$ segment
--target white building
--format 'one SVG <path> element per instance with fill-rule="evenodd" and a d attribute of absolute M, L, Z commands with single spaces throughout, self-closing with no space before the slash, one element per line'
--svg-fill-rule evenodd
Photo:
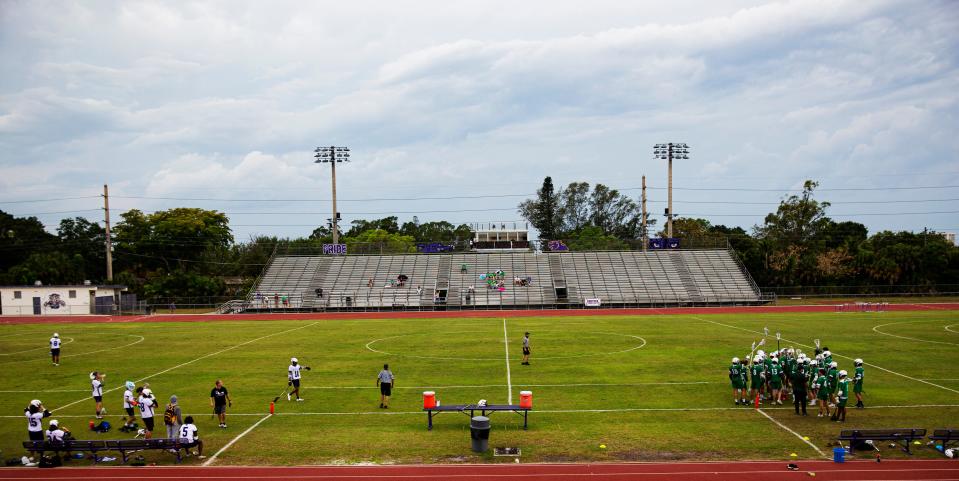
<path fill-rule="evenodd" d="M 120 294 L 128 289 L 124 285 L 99 285 L 85 284 L 83 285 L 66 285 L 0 286 L 0 315 L 66 315 L 89 314 L 111 314 L 120 304 Z"/>
<path fill-rule="evenodd" d="M 954 245 L 956 244 L 956 234 L 952 232 L 944 232 L 940 234 L 949 242 Z"/>

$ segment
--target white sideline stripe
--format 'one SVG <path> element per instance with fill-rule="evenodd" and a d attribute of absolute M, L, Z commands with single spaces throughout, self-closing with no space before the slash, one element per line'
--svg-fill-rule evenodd
<path fill-rule="evenodd" d="M 533 409 L 531 413 L 606 413 L 629 412 L 692 412 L 727 411 L 748 412 L 748 408 L 740 407 L 698 407 L 681 408 L 629 408 L 545 410 Z M 273 415 L 278 416 L 339 416 L 362 415 L 382 415 L 386 416 L 399 415 L 422 415 L 425 411 L 365 411 L 363 412 L 295 412 L 287 413 L 279 412 Z M 891 409 L 944 408 L 959 408 L 959 404 L 924 404 L 920 405 L 896 405 L 866 406 L 866 410 Z M 260 416 L 262 413 L 229 413 L 229 416 L 240 417 Z M 766 410 L 781 411 L 793 410 L 793 406 L 762 408 Z M 57 418 L 91 418 L 91 415 L 58 415 Z M 0 415 L 0 419 L 23 419 L 23 415 Z M 205 411 L 201 413 L 183 413 L 183 415 L 201 416 L 210 412 Z"/>
<path fill-rule="evenodd" d="M 758 412 L 781 428 L 787 431 L 795 436 L 806 444 L 814 449 L 818 453 L 822 456 L 826 457 L 825 453 L 821 450 L 815 445 L 805 438 L 788 427 L 784 425 L 770 416 L 761 409 L 756 409 Z"/>
<path fill-rule="evenodd" d="M 214 454 L 207 460 L 201 466 L 208 466 L 214 462 L 220 454 L 221 454 L 229 448 L 240 439 L 246 435 L 266 420 L 272 416 L 268 414 L 261 419 L 257 422 L 235 437 Z"/>
<path fill-rule="evenodd" d="M 523 387 L 631 387 L 665 385 L 693 385 L 716 384 L 728 384 L 728 382 L 702 381 L 692 381 L 688 382 L 659 382 L 637 383 L 583 383 L 561 384 L 524 384 Z M 463 388 L 482 388 L 505 387 L 508 385 L 500 384 L 486 384 L 484 385 L 459 385 L 437 386 L 417 386 L 395 387 L 391 389 L 404 389 L 417 390 L 424 389 L 429 390 Z M 345 389 L 380 389 L 375 386 L 309 386 L 302 389 L 322 389 L 326 390 Z M 39 391 L 22 391 L 25 392 L 41 392 Z"/>
<path fill-rule="evenodd" d="M 271 337 L 291 332 L 310 327 L 319 323 L 319 321 L 307 325 L 278 332 L 267 335 L 232 346 L 197 358 L 133 381 L 137 383 L 163 374 L 176 369 L 216 355 Z M 90 396 L 85 398 L 60 406 L 55 409 L 51 410 L 51 412 L 57 411 L 88 400 L 92 399 Z M 125 387 L 121 385 L 114 388 L 104 391 L 105 394 Z"/>
<path fill-rule="evenodd" d="M 887 369 L 871 363 L 864 363 L 865 365 L 908 379 L 933 386 L 945 390 L 959 394 L 959 390 L 954 389 L 913 377 Z M 706 322 L 756 334 L 763 334 L 759 331 L 756 331 L 749 329 L 722 323 L 695 316 L 691 316 L 694 318 Z M 781 340 L 809 348 L 814 348 L 812 346 L 784 338 Z M 834 353 L 833 354 L 834 356 L 844 358 L 848 360 L 853 360 L 853 358 Z"/>
<path fill-rule="evenodd" d="M 504 341 L 505 356 L 506 368 L 507 379 L 508 397 L 508 404 L 512 405 L 512 396 L 511 377 L 509 361 L 509 356 L 508 339 L 506 319 L 503 319 Z"/>
<path fill-rule="evenodd" d="M 882 324 L 874 326 L 872 329 L 876 333 L 897 338 L 921 342 L 959 346 L 959 343 L 948 342 L 944 341 L 936 341 L 923 339 L 912 337 L 893 334 L 885 332 L 879 330 L 880 327 L 902 324 L 922 322 L 941 322 L 941 320 L 914 320 L 912 321 L 900 321 Z M 950 326 L 946 326 L 947 329 Z"/>

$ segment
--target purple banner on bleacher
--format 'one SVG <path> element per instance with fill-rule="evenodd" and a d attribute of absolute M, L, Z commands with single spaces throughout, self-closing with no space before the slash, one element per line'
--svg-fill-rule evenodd
<path fill-rule="evenodd" d="M 661 238 L 653 238 L 649 239 L 649 248 L 652 249 L 663 249 L 665 246 L 665 240 Z"/>
<path fill-rule="evenodd" d="M 567 251 L 569 250 L 563 241 L 559 240 L 552 240 L 547 242 L 547 246 L 549 251 Z"/>
<path fill-rule="evenodd" d="M 434 253 L 453 252 L 455 247 L 451 244 L 435 243 L 418 243 L 417 248 L 418 252 L 425 253 Z"/>
<path fill-rule="evenodd" d="M 666 241 L 666 247 L 670 249 L 678 249 L 680 246 L 680 239 L 678 238 L 667 238 Z"/>
<path fill-rule="evenodd" d="M 347 255 L 347 244 L 323 244 L 323 255 Z"/>

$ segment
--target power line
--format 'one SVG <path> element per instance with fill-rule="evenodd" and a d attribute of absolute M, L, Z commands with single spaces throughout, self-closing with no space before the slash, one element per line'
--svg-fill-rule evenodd
<path fill-rule="evenodd" d="M 69 197 L 53 198 L 43 199 L 21 200 L 0 200 L 0 204 L 12 204 L 29 203 L 44 202 L 57 201 L 70 200 L 87 199 L 98 198 L 101 196 L 79 196 L 77 197 Z"/>

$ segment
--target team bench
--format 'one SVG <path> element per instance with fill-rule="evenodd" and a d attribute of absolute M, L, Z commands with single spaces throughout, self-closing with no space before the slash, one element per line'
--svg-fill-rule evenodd
<path fill-rule="evenodd" d="M 955 442 L 959 442 L 959 429 L 955 428 L 943 428 L 941 429 L 934 429 L 933 434 L 929 436 L 929 439 L 933 441 L 941 441 L 943 448 L 944 449 L 948 448 L 949 443 Z"/>
<path fill-rule="evenodd" d="M 90 452 L 94 454 L 93 459 L 95 464 L 98 460 L 97 452 L 104 451 L 120 451 L 124 465 L 128 460 L 128 454 L 133 452 L 147 450 L 162 450 L 166 451 L 175 450 L 177 463 L 182 462 L 181 449 L 185 449 L 178 440 L 163 438 L 150 439 L 99 440 L 71 440 L 60 443 L 52 443 L 48 441 L 26 441 L 22 444 L 28 451 L 38 453 L 42 456 L 44 452 Z"/>
<path fill-rule="evenodd" d="M 523 430 L 528 429 L 528 412 L 532 409 L 510 404 L 508 405 L 487 405 L 483 406 L 475 405 L 442 405 L 431 408 L 424 408 L 428 415 L 428 430 L 432 430 L 433 424 L 433 417 L 442 412 L 460 412 L 466 414 L 471 418 L 474 416 L 475 412 L 480 411 L 481 415 L 486 416 L 487 412 L 510 411 L 514 412 L 523 416 L 524 420 Z"/>
<path fill-rule="evenodd" d="M 36 453 L 41 456 L 46 452 L 52 452 L 56 453 L 65 452 L 88 452 L 93 453 L 93 462 L 97 463 L 98 459 L 97 452 L 109 450 L 104 441 L 100 440 L 69 440 L 55 443 L 48 441 L 24 441 L 23 445 L 26 450 L 30 452 Z"/>
<path fill-rule="evenodd" d="M 912 428 L 897 428 L 895 429 L 864 429 L 842 430 L 838 438 L 841 441 L 848 441 L 850 445 L 850 454 L 852 454 L 854 449 L 861 446 L 866 440 L 881 441 L 893 441 L 903 443 L 903 451 L 911 455 L 910 444 L 914 441 L 922 439 L 926 436 L 926 429 Z"/>

